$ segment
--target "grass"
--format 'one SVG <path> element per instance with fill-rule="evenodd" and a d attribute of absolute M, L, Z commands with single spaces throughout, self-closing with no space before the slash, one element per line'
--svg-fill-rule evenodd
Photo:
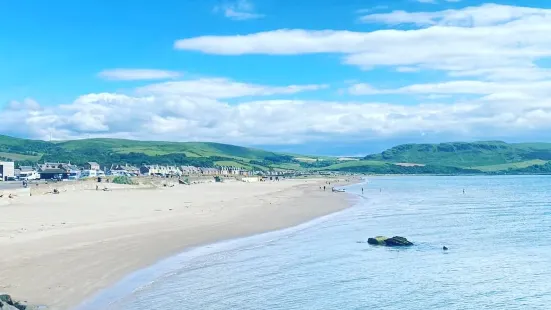
<path fill-rule="evenodd" d="M 277 153 L 257 149 L 217 143 L 205 142 L 177 142 L 139 141 L 119 139 L 85 139 L 83 140 L 75 140 L 58 143 L 58 145 L 68 150 L 76 150 L 90 148 L 105 150 L 111 150 L 118 153 L 143 153 L 150 156 L 171 154 L 174 153 L 183 153 L 190 157 L 210 157 L 217 156 L 238 159 L 261 160 L 267 157 L 278 155 Z"/>
<path fill-rule="evenodd" d="M 346 161 L 335 164 L 325 167 L 321 168 L 321 170 L 338 170 L 344 168 L 356 167 L 369 166 L 382 166 L 386 164 L 388 164 L 387 163 L 383 161 L 361 160 L 362 161 Z"/>
<path fill-rule="evenodd" d="M 524 168 L 535 165 L 542 165 L 548 162 L 547 161 L 538 159 L 534 160 L 531 160 L 513 163 L 501 164 L 496 165 L 480 166 L 474 167 L 472 168 L 477 169 L 486 172 L 492 172 L 508 170 L 509 168 L 514 169 Z"/>
<path fill-rule="evenodd" d="M 219 166 L 234 167 L 250 169 L 252 167 L 249 165 L 247 165 L 239 162 L 226 160 L 224 161 L 214 161 L 215 165 Z"/>
<path fill-rule="evenodd" d="M 42 157 L 39 155 L 29 155 L 13 153 L 4 152 L 0 152 L 0 157 L 2 157 L 10 159 L 14 161 L 26 160 L 33 161 L 37 161 Z"/>

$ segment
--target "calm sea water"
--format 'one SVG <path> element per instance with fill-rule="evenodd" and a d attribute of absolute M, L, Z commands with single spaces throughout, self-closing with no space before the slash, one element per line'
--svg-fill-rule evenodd
<path fill-rule="evenodd" d="M 368 184 L 351 186 L 347 190 L 361 196 L 353 208 L 292 229 L 209 246 L 187 252 L 132 275 L 91 302 L 84 309 L 210 309 L 214 310 L 241 309 L 342 309 L 551 309 L 551 177 L 407 177 L 369 178 Z M 404 249 L 377 247 L 359 242 L 376 235 L 403 235 L 417 244 L 413 247 Z M 449 248 L 448 252 L 441 251 L 444 244 Z M 362 197 L 361 186 L 365 189 Z"/>

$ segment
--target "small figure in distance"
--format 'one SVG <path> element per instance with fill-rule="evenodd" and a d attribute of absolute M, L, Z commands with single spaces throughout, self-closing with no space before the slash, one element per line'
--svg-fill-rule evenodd
<path fill-rule="evenodd" d="M 447 251 L 449 249 L 445 246 L 443 246 L 443 251 Z"/>

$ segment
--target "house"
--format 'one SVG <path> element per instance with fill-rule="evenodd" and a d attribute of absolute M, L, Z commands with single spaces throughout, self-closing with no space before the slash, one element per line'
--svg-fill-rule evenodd
<path fill-rule="evenodd" d="M 167 175 L 176 175 L 178 176 L 182 174 L 181 170 L 178 167 L 174 166 L 166 166 Z"/>
<path fill-rule="evenodd" d="M 38 171 L 40 174 L 40 179 L 69 179 L 69 177 L 74 170 L 78 170 L 76 167 L 67 163 L 46 163 L 39 165 Z"/>
<path fill-rule="evenodd" d="M 181 166 L 180 169 L 183 175 L 197 175 L 202 173 L 200 168 L 192 166 Z"/>
<path fill-rule="evenodd" d="M 14 162 L 0 162 L 0 181 L 7 181 L 11 179 L 15 179 L 15 167 Z"/>
<path fill-rule="evenodd" d="M 144 166 L 140 167 L 140 174 L 145 175 L 150 175 L 148 176 L 155 175 L 164 175 L 168 174 L 168 170 L 165 166 L 155 165 L 142 165 Z"/>
<path fill-rule="evenodd" d="M 220 167 L 219 170 L 220 171 L 219 174 L 222 175 L 228 175 L 230 174 L 229 167 Z"/>
<path fill-rule="evenodd" d="M 139 175 L 140 173 L 140 168 L 126 164 L 127 165 L 112 165 L 110 171 L 111 175 Z"/>
<path fill-rule="evenodd" d="M 218 175 L 220 174 L 220 170 L 216 168 L 211 168 L 201 167 L 200 170 L 202 175 L 206 175 L 213 176 Z"/>
<path fill-rule="evenodd" d="M 88 162 L 84 165 L 84 169 L 87 170 L 100 170 L 100 165 L 98 163 L 94 162 Z"/>

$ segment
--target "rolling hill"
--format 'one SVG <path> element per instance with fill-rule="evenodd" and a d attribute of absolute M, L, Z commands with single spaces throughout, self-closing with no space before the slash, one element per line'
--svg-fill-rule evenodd
<path fill-rule="evenodd" d="M 551 159 L 551 143 L 515 143 L 511 144 L 500 141 L 483 141 L 470 143 L 462 142 L 456 142 L 433 144 L 406 144 L 393 147 L 378 154 L 368 155 L 361 160 L 338 164 L 323 168 L 328 170 L 351 171 L 363 171 L 368 172 L 382 170 L 378 167 L 382 164 L 390 164 L 387 170 L 392 171 L 396 170 L 413 171 L 434 171 L 431 173 L 438 173 L 446 171 L 452 171 L 456 168 L 458 173 L 471 173 L 475 172 L 494 173 L 525 173 L 529 171 L 546 172 L 545 168 Z M 390 166 L 400 166 L 400 168 L 392 167 Z M 422 170 L 420 166 L 426 166 Z"/>
<path fill-rule="evenodd" d="M 40 161 L 55 161 L 82 164 L 89 161 L 94 161 L 104 165 L 109 165 L 115 163 L 126 163 L 135 165 L 148 164 L 189 165 L 205 166 L 228 165 L 261 170 L 277 169 L 300 168 L 300 162 L 290 155 L 257 149 L 225 144 L 205 142 L 175 142 L 141 141 L 118 139 L 89 139 L 53 142 L 17 138 L 0 135 L 0 158 L 16 161 L 20 164 L 28 164 Z M 316 157 L 301 156 L 301 158 L 309 158 L 315 161 Z"/>
<path fill-rule="evenodd" d="M 77 164 L 93 161 L 105 166 L 112 164 L 130 164 L 134 165 L 149 164 L 211 166 L 233 166 L 257 170 L 338 171 L 360 173 L 391 174 L 509 174 L 551 173 L 551 143 L 515 143 L 511 144 L 499 141 L 465 142 L 456 142 L 433 144 L 409 144 L 399 145 L 379 153 L 366 156 L 360 160 L 341 160 L 337 158 L 310 156 L 273 152 L 257 149 L 225 144 L 205 142 L 177 142 L 141 141 L 118 139 L 90 139 L 50 142 L 17 138 L 0 135 L 0 159 L 13 160 L 22 165 L 45 161 L 69 162 Z"/>

